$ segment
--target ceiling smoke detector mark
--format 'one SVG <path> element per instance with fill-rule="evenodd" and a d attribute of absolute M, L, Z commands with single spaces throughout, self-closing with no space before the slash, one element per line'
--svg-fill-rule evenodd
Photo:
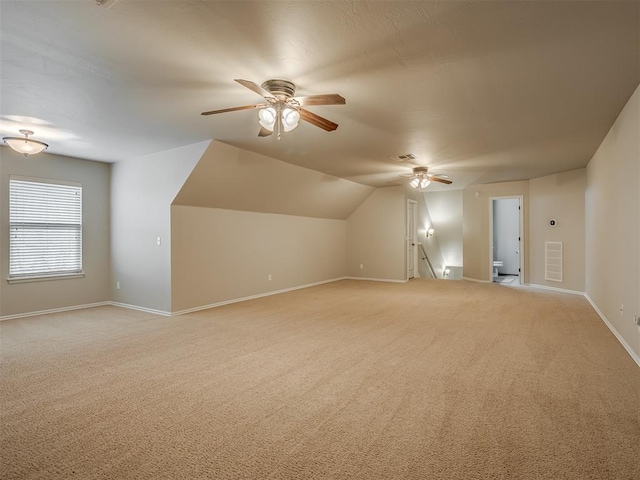
<path fill-rule="evenodd" d="M 417 155 L 410 153 L 406 154 L 400 155 L 390 157 L 392 160 L 400 162 L 404 162 L 417 159 Z"/>
<path fill-rule="evenodd" d="M 96 4 L 97 5 L 104 8 L 111 8 L 114 4 L 118 2 L 120 0 L 94 0 Z"/>

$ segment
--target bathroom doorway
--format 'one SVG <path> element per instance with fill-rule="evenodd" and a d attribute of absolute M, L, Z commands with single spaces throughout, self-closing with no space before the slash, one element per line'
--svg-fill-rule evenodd
<path fill-rule="evenodd" d="M 490 202 L 490 256 L 491 278 L 494 283 L 509 284 L 523 284 L 524 273 L 523 248 L 524 239 L 523 234 L 523 210 L 522 206 L 523 196 L 512 196 L 510 197 L 491 197 Z"/>

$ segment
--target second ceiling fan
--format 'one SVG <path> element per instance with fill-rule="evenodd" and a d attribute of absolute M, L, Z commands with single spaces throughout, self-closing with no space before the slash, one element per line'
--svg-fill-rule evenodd
<path fill-rule="evenodd" d="M 234 79 L 240 84 L 260 95 L 265 99 L 267 103 L 254 104 L 202 112 L 201 115 L 209 115 L 251 109 L 259 109 L 258 115 L 261 128 L 258 135 L 262 137 L 271 136 L 275 130 L 278 138 L 280 140 L 282 131 L 287 132 L 297 127 L 299 121 L 303 120 L 327 131 L 334 131 L 339 125 L 302 107 L 320 105 L 344 105 L 346 102 L 344 98 L 338 94 L 326 94 L 295 97 L 295 84 L 287 80 L 277 79 L 268 80 L 260 85 L 248 80 Z"/>

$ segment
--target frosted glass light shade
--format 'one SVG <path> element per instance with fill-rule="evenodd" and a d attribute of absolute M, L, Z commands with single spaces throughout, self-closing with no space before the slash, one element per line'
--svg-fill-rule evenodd
<path fill-rule="evenodd" d="M 420 181 L 420 188 L 425 188 L 430 185 L 431 181 L 426 178 L 422 178 Z"/>
<path fill-rule="evenodd" d="M 273 132 L 276 121 L 276 115 L 277 113 L 274 107 L 267 107 L 259 110 L 259 124 L 268 130 Z"/>
<path fill-rule="evenodd" d="M 419 178 L 415 178 L 410 181 L 410 186 L 414 188 L 418 188 L 418 187 L 420 183 L 420 179 Z"/>
<path fill-rule="evenodd" d="M 282 114 L 283 128 L 285 132 L 289 132 L 297 127 L 300 119 L 300 115 L 299 111 L 291 108 L 283 108 Z"/>
<path fill-rule="evenodd" d="M 29 139 L 28 136 L 33 134 L 33 132 L 28 130 L 19 130 L 25 137 L 4 137 L 3 140 L 10 148 L 26 157 L 40 153 L 49 147 L 47 144 L 36 140 Z"/>

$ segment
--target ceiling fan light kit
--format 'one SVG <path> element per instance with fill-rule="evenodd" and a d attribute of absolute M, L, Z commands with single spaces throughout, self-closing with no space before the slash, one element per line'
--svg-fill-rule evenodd
<path fill-rule="evenodd" d="M 414 188 L 425 188 L 430 185 L 431 181 L 426 178 L 422 177 L 417 177 L 413 179 L 412 179 L 410 183 L 410 186 Z"/>
<path fill-rule="evenodd" d="M 327 131 L 337 130 L 338 125 L 303 108 L 307 105 L 342 105 L 346 103 L 345 99 L 337 94 L 327 94 L 295 97 L 295 84 L 287 80 L 277 79 L 267 80 L 260 86 L 253 82 L 241 79 L 234 80 L 263 97 L 267 103 L 242 106 L 204 112 L 200 115 L 209 115 L 249 109 L 259 108 L 258 119 L 261 129 L 258 135 L 262 137 L 270 136 L 276 129 L 278 139 L 281 139 L 281 131 L 289 132 L 297 127 L 301 119 Z"/>
<path fill-rule="evenodd" d="M 46 143 L 28 138 L 29 136 L 34 134 L 34 132 L 29 130 L 22 129 L 18 131 L 25 137 L 4 137 L 3 140 L 10 148 L 26 157 L 40 153 L 48 148 L 48 144 Z"/>
<path fill-rule="evenodd" d="M 409 183 L 412 188 L 421 189 L 428 187 L 431 183 L 433 181 L 445 184 L 451 184 L 453 181 L 448 180 L 446 175 L 442 175 L 428 174 L 428 167 L 413 167 L 413 173 L 412 178 Z"/>

